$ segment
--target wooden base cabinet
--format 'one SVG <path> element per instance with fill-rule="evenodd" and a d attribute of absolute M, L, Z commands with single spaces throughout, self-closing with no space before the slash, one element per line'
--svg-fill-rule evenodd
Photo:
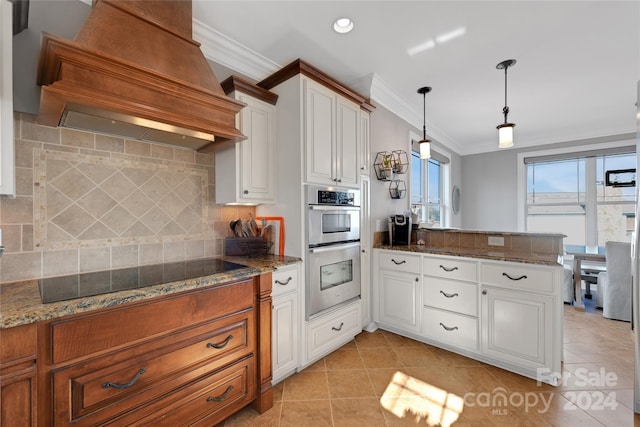
<path fill-rule="evenodd" d="M 25 427 L 37 425 L 37 386 L 36 363 L 37 336 L 35 323 L 8 329 L 0 329 L 0 426 Z"/>
<path fill-rule="evenodd" d="M 255 277 L 119 306 L 42 322 L 38 325 L 40 338 L 38 356 L 41 425 L 63 426 L 124 425 L 214 425 L 251 402 L 262 412 L 272 406 L 271 371 L 271 273 Z"/>

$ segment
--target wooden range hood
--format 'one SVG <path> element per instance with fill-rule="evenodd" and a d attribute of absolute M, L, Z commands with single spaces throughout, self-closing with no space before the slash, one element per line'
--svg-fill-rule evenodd
<path fill-rule="evenodd" d="M 38 69 L 38 84 L 42 85 L 38 123 L 49 126 L 63 126 L 186 147 L 203 152 L 213 151 L 213 141 L 229 140 L 236 141 L 246 138 L 235 126 L 236 115 L 245 105 L 226 96 L 200 49 L 200 44 L 192 40 L 192 15 L 191 0 L 94 0 L 92 12 L 73 41 L 43 33 Z"/>

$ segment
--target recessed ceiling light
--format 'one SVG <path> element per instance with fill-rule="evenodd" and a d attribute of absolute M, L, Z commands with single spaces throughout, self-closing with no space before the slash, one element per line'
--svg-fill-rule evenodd
<path fill-rule="evenodd" d="M 354 26 L 353 20 L 352 22 L 351 19 L 344 17 L 345 18 L 340 18 L 335 21 L 333 25 L 333 29 L 338 33 L 343 34 L 347 33 L 353 30 Z"/>

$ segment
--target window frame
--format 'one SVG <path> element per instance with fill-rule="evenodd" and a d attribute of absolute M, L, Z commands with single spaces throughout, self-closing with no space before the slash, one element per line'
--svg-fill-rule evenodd
<path fill-rule="evenodd" d="M 428 201 L 429 193 L 428 187 L 429 183 L 428 176 L 428 163 L 430 159 L 420 159 L 422 165 L 421 170 L 423 177 L 421 181 L 422 187 L 422 191 L 421 195 L 422 201 L 419 203 L 414 202 L 412 196 L 413 167 L 410 168 L 409 187 L 409 207 L 412 208 L 418 205 L 422 206 L 422 215 L 421 222 L 427 222 L 427 214 L 430 206 L 439 206 L 440 216 L 440 223 L 439 227 L 449 227 L 451 223 L 451 211 L 450 207 L 451 201 L 451 160 L 451 154 L 437 147 L 432 144 L 431 149 L 432 153 L 435 152 L 440 156 L 450 160 L 446 163 L 438 160 L 434 158 L 433 160 L 438 162 L 440 170 L 439 173 L 440 186 L 439 184 L 440 198 L 440 203 L 435 204 Z M 410 132 L 409 144 L 410 150 L 411 160 L 413 160 L 415 151 L 413 149 L 413 141 L 418 141 L 422 138 L 413 132 Z"/>
<path fill-rule="evenodd" d="M 603 143 L 600 143 L 547 150 L 521 152 L 517 154 L 517 185 L 518 231 L 527 232 L 528 205 L 527 198 L 528 193 L 527 166 L 525 162 L 525 158 L 550 156 L 559 155 L 568 156 L 575 155 L 576 158 L 584 157 L 584 151 L 615 149 L 623 147 L 636 146 L 636 140 L 627 139 Z M 596 158 L 585 158 L 585 187 L 589 186 L 597 187 L 596 182 Z M 598 237 L 597 220 L 594 216 L 590 219 L 596 223 L 587 223 L 585 227 L 585 238 L 587 246 L 598 246 Z M 585 210 L 590 209 L 597 209 L 599 205 L 608 203 L 601 203 L 596 200 L 596 189 L 585 188 Z M 639 155 L 636 151 L 636 163 Z M 590 221 L 589 216 L 587 216 L 585 221 Z M 612 155 L 617 154 L 612 151 Z"/>

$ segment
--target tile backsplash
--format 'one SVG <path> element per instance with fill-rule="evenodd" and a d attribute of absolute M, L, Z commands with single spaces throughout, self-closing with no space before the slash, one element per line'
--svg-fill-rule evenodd
<path fill-rule="evenodd" d="M 5 282 L 205 257 L 222 255 L 224 239 L 229 235 L 229 221 L 256 211 L 251 207 L 224 207 L 215 205 L 214 154 L 202 154 L 190 150 L 63 128 L 53 128 L 37 125 L 33 115 L 15 113 L 16 197 L 0 196 L 0 227 L 6 252 L 0 259 L 0 281 Z"/>

